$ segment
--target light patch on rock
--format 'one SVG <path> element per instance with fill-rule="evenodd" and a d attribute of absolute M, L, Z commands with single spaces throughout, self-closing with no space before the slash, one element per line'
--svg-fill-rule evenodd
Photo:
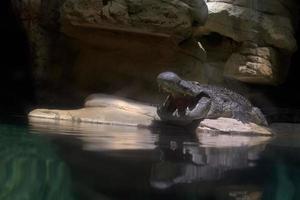
<path fill-rule="evenodd" d="M 268 14 L 279 15 L 284 16 L 288 16 L 290 15 L 289 11 L 280 1 L 276 0 L 232 0 L 208 0 L 208 2 L 219 2 L 226 3 L 243 7 L 249 8 Z"/>
<path fill-rule="evenodd" d="M 245 82 L 252 83 L 256 83 L 276 85 L 283 79 L 284 75 L 280 72 L 284 71 L 280 65 L 280 61 L 278 59 L 279 55 L 275 49 L 271 47 L 246 47 L 242 46 L 238 52 L 232 54 L 227 61 L 225 65 L 224 72 L 224 76 L 232 78 Z"/>

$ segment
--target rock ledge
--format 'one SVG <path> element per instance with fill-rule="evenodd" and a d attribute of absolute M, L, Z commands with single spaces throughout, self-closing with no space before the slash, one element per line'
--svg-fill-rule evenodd
<path fill-rule="evenodd" d="M 30 121 L 34 121 L 37 119 L 46 119 L 59 121 L 64 120 L 71 121 L 75 123 L 92 123 L 105 124 L 140 127 L 151 127 L 154 121 L 159 119 L 156 113 L 156 107 L 126 99 L 114 96 L 99 94 L 95 94 L 88 97 L 85 103 L 85 107 L 80 109 L 70 110 L 40 109 L 33 110 L 28 114 Z M 259 126 L 253 123 L 245 124 L 234 119 L 224 118 L 219 118 L 217 119 L 206 119 L 201 122 L 198 128 L 199 132 L 213 132 L 222 134 L 243 135 L 252 135 L 271 136 L 272 134 L 268 128 Z"/>

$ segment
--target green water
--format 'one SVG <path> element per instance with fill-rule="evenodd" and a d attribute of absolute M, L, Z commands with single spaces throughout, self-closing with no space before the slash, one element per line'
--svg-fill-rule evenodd
<path fill-rule="evenodd" d="M 43 139 L 39 136 L 33 135 L 30 134 L 28 128 L 24 126 L 1 124 L 0 129 L 0 200 L 7 200 L 69 200 L 73 199 L 71 187 L 71 179 L 69 171 L 66 165 L 57 155 L 55 151 L 55 147 Z"/>
<path fill-rule="evenodd" d="M 175 131 L 158 130 L 154 131 L 124 127 L 113 127 L 109 126 L 68 124 L 41 122 L 27 124 L 0 124 L 0 200 L 38 200 L 105 199 L 207 199 L 225 200 L 229 199 L 242 200 L 262 199 L 267 200 L 293 200 L 300 199 L 300 157 L 297 139 L 300 139 L 298 136 L 270 139 L 262 137 L 227 136 L 204 134 L 187 134 Z M 288 146 L 289 140 L 294 146 Z"/>

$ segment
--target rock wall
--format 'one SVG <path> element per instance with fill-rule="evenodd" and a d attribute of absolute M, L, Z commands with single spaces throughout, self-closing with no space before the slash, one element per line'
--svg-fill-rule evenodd
<path fill-rule="evenodd" d="M 298 9 L 296 2 L 289 1 L 289 5 L 294 5 L 294 8 L 288 8 L 283 1 L 273 0 L 267 0 L 263 1 L 255 0 L 208 0 L 209 17 L 205 25 L 198 28 L 195 35 L 205 41 L 212 34 L 219 34 L 218 45 L 208 42 L 207 46 L 203 45 L 205 49 L 212 49 L 207 52 L 209 57 L 207 65 L 217 66 L 218 70 L 226 77 L 228 77 L 249 83 L 255 83 L 275 85 L 284 81 L 288 69 L 290 57 L 297 49 L 296 41 L 294 37 L 294 26 L 298 19 L 294 12 Z M 216 54 L 210 52 L 223 47 L 224 40 L 229 40 L 232 46 L 230 51 L 233 52 L 220 60 Z M 207 35 L 206 39 L 202 36 Z"/>
<path fill-rule="evenodd" d="M 94 1 L 96 0 L 82 1 L 66 0 L 61 9 L 61 19 L 62 25 L 61 29 L 64 34 L 75 39 L 80 51 L 78 58 L 74 66 L 74 78 L 82 87 L 86 88 L 99 87 L 97 88 L 109 87 L 113 90 L 120 90 L 120 93 L 132 93 L 127 95 L 136 95 L 148 85 L 154 84 L 155 77 L 160 71 L 168 69 L 180 72 L 190 77 L 196 77 L 205 56 L 205 52 L 191 36 L 194 28 L 194 24 L 202 24 L 206 21 L 207 15 L 207 8 L 205 2 L 196 0 L 188 2 L 184 1 L 159 1 L 155 0 L 133 1 L 126 1 L 122 0 L 112 1 Z M 86 77 L 92 77 L 88 83 Z"/>
<path fill-rule="evenodd" d="M 158 73 L 164 70 L 172 70 L 191 78 L 195 79 L 199 76 L 202 64 L 205 59 L 205 51 L 198 42 L 191 37 L 195 26 L 203 25 L 206 20 L 208 11 L 205 2 L 196 0 L 190 1 L 185 0 L 179 1 L 159 1 L 155 0 L 139 1 L 127 1 L 121 0 L 105 1 L 87 0 L 83 1 L 67 0 L 57 0 L 53 1 L 45 0 L 25 0 L 23 1 L 15 1 L 15 7 L 27 30 L 32 43 L 32 50 L 35 61 L 35 74 L 38 81 L 45 81 L 59 88 L 67 83 L 83 90 L 109 92 L 114 91 L 121 95 L 134 97 L 141 96 L 144 91 L 156 88 L 154 79 Z"/>
<path fill-rule="evenodd" d="M 297 49 L 296 41 L 294 37 L 294 30 L 298 22 L 296 15 L 298 9 L 296 1 L 270 0 L 207 0 L 177 0 L 171 1 L 159 0 L 27 0 L 14 1 L 16 10 L 27 29 L 32 42 L 32 51 L 35 58 L 35 73 L 38 81 L 43 80 L 59 88 L 63 85 L 69 84 L 81 90 L 112 93 L 124 96 L 137 98 L 143 100 L 149 100 L 149 94 L 156 92 L 155 78 L 158 73 L 165 70 L 172 70 L 187 78 L 203 82 L 224 85 L 227 78 L 253 84 L 275 85 L 284 81 L 288 70 L 290 57 Z"/>

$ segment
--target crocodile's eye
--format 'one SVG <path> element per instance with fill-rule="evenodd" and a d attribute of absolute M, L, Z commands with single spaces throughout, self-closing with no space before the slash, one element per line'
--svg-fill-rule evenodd
<path fill-rule="evenodd" d="M 174 79 L 173 81 L 177 84 L 180 84 L 182 80 L 178 79 Z"/>

